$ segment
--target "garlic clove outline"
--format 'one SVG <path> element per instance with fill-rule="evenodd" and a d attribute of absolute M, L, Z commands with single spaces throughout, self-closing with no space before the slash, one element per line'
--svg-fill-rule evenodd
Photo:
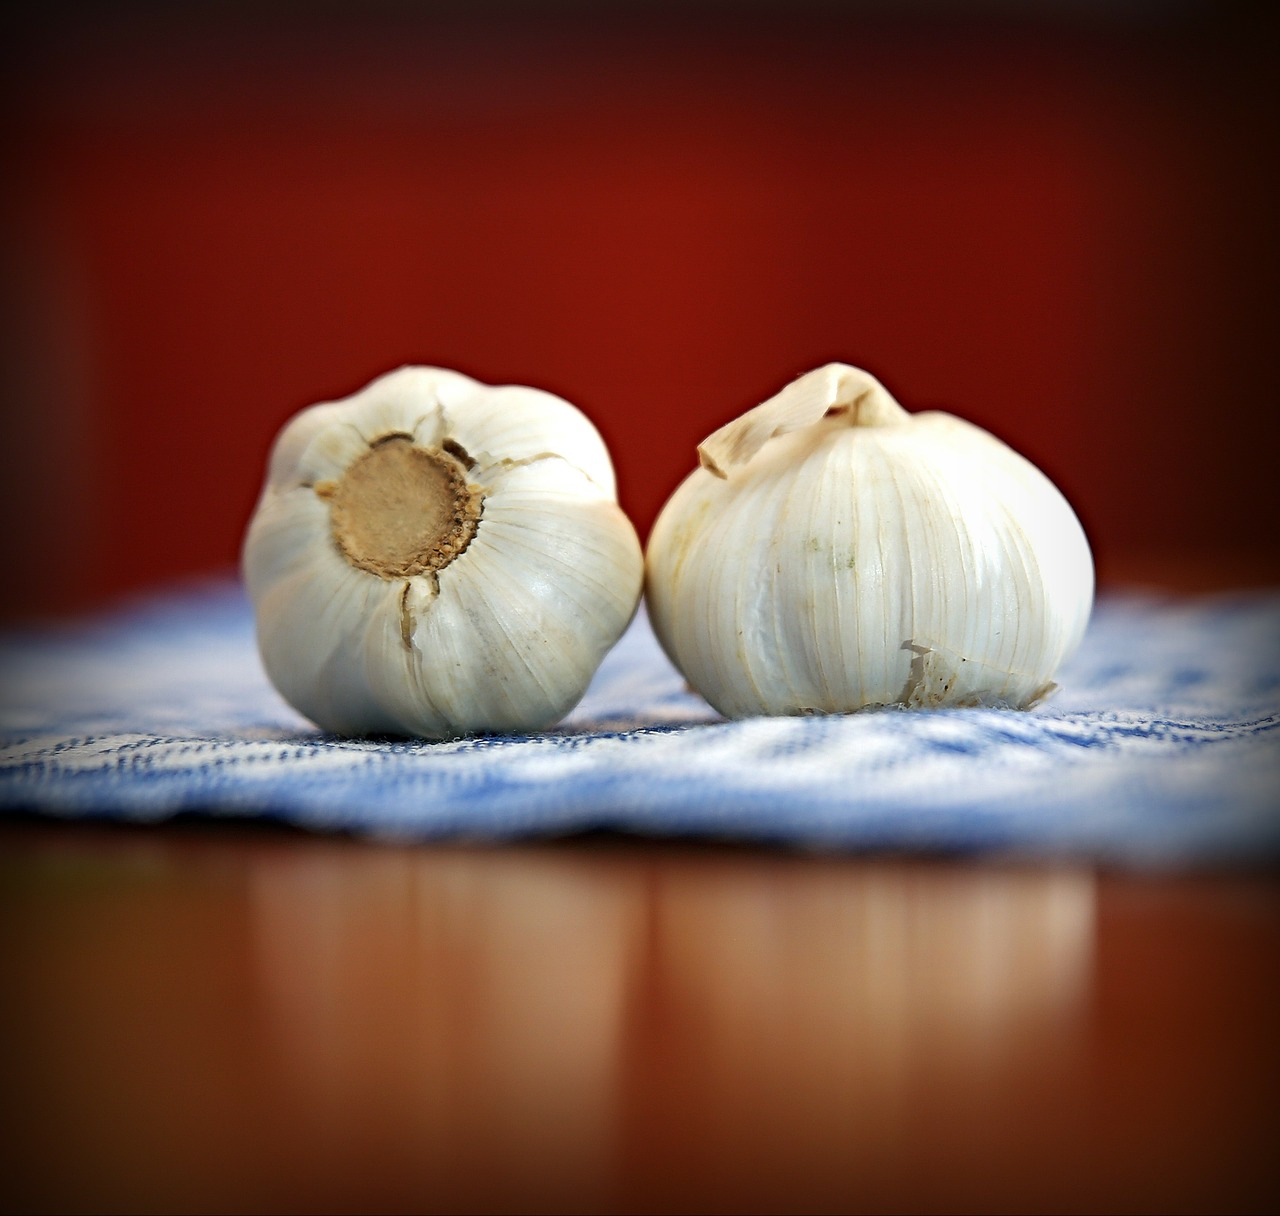
<path fill-rule="evenodd" d="M 305 409 L 286 424 L 273 446 L 264 487 L 244 541 L 242 565 L 266 672 L 286 700 L 323 728 L 342 734 L 396 733 L 442 739 L 468 733 L 537 730 L 556 723 L 578 702 L 605 653 L 617 642 L 639 605 L 644 561 L 634 529 L 616 502 L 614 472 L 603 440 L 581 411 L 551 394 L 521 386 L 488 386 L 445 368 L 405 367 L 381 377 L 350 398 Z"/>
<path fill-rule="evenodd" d="M 699 448 L 700 466 L 673 493 L 654 524 L 647 550 L 646 596 L 654 629 L 664 649 L 695 690 L 726 716 L 847 712 L 875 706 L 1032 706 L 1053 690 L 1052 677 L 1084 636 L 1093 598 L 1093 562 L 1082 528 L 1060 491 L 1029 462 L 979 427 L 942 412 L 907 413 L 873 376 L 849 365 L 831 364 L 802 376 L 769 400 L 713 433 Z"/>

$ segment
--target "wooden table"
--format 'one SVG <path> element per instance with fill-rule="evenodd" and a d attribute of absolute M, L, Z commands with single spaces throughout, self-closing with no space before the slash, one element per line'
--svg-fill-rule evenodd
<path fill-rule="evenodd" d="M 190 823 L 151 828 L 95 828 L 12 818 L 0 824 L 0 955 L 3 959 L 4 1163 L 0 1200 L 4 1209 L 277 1211 L 1272 1210 L 1280 1199 L 1280 887 L 1272 873 L 1184 876 L 1105 873 L 1093 869 L 897 858 L 853 859 L 599 837 L 520 847 L 396 847 L 259 828 Z"/>

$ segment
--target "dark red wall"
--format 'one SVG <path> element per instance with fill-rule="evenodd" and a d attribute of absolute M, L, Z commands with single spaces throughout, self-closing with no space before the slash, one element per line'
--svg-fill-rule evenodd
<path fill-rule="evenodd" d="M 1152 555 L 1216 558 L 1263 550 L 1275 570 L 1276 238 L 1274 45 L 1267 32 L 1192 6 L 1140 6 L 1123 21 L 994 20 L 983 5 L 952 5 L 947 22 L 888 18 L 884 6 L 672 11 L 635 5 L 607 23 L 524 5 L 467 18 L 461 9 L 339 5 L 304 8 L 55 10 L 26 18 L 12 47 L 6 111 L 4 497 L 9 614 L 85 607 L 142 585 L 233 564 L 273 433 L 290 413 L 408 361 L 452 366 L 490 382 L 527 382 L 559 392 L 589 412 L 611 443 L 625 505 L 643 535 L 707 432 L 815 364 L 839 358 L 874 370 L 908 407 L 943 406 L 987 426 L 1042 465 L 1079 509 L 1106 578 Z"/>

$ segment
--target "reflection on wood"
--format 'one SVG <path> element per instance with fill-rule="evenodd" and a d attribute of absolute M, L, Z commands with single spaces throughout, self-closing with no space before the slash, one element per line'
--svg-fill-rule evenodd
<path fill-rule="evenodd" d="M 1001 1192 L 1000 1160 L 1018 1141 L 1019 1102 L 1067 1083 L 1080 1062 L 1079 1032 L 1087 1007 L 1093 936 L 1093 879 L 1085 872 L 1026 873 L 1013 870 L 933 870 L 909 864 L 866 867 L 856 874 L 835 863 L 758 864 L 714 868 L 695 863 L 666 867 L 654 885 L 649 1050 L 657 1059 L 650 1075 L 684 1078 L 680 1090 L 650 1086 L 645 1132 L 626 1141 L 665 1160 L 666 1169 L 638 1169 L 660 1183 L 655 1204 L 679 1206 L 680 1194 L 731 1196 L 731 1206 L 847 1207 L 852 1196 L 865 1205 L 960 1198 L 971 1187 L 974 1200 Z"/>
<path fill-rule="evenodd" d="M 321 1193 L 359 1178 L 361 1190 L 382 1177 L 431 1179 L 455 1205 L 465 1189 L 469 1205 L 484 1208 L 527 1194 L 555 1207 L 599 1206 L 616 1171 L 622 1037 L 633 961 L 642 947 L 645 887 L 638 873 L 595 868 L 584 858 L 494 853 L 370 851 L 355 855 L 341 850 L 265 858 L 250 873 L 255 944 L 264 1006 L 292 1104 L 328 1180 Z"/>
<path fill-rule="evenodd" d="M 1280 894 L 1267 878 L 1140 879 L 1073 869 L 798 856 L 770 852 L 604 841 L 495 849 L 412 849 L 235 829 L 103 830 L 8 824 L 0 857 L 0 954 L 5 966 L 5 1207 L 45 1209 L 534 1211 L 1269 1208 L 1278 1191 L 1272 1157 L 1278 1083 Z"/>

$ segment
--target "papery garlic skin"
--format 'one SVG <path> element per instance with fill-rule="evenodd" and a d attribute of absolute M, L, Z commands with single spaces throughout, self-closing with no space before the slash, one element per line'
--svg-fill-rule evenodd
<path fill-rule="evenodd" d="M 244 541 L 242 565 L 264 668 L 283 698 L 328 732 L 352 735 L 390 733 L 443 739 L 470 733 L 531 731 L 553 725 L 578 703 L 603 657 L 625 630 L 639 603 L 644 563 L 635 530 L 617 503 L 613 467 L 599 432 L 574 406 L 548 393 L 521 386 L 488 386 L 445 368 L 406 367 L 385 375 L 345 400 L 307 408 L 287 423 L 274 444 L 265 485 Z"/>
<path fill-rule="evenodd" d="M 1094 597 L 1093 563 L 1087 541 L 1072 508 L 1043 473 L 992 435 L 954 416 L 937 412 L 908 414 L 870 374 L 846 365 L 833 364 L 810 373 L 709 438 L 699 449 L 703 464 L 678 487 L 655 522 L 647 548 L 646 599 L 653 627 L 667 655 L 701 696 L 726 717 L 846 712 L 873 706 L 1031 706 L 1053 690 L 1053 676 L 1082 640 Z"/>

